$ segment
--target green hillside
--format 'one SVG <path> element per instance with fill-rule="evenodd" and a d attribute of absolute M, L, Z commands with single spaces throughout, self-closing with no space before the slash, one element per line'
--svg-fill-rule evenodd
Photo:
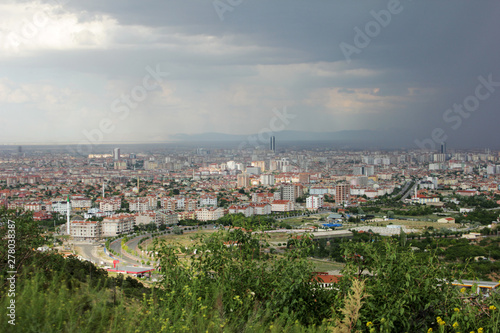
<path fill-rule="evenodd" d="M 189 247 L 157 242 L 156 249 L 160 255 L 162 280 L 158 283 L 146 286 L 135 278 L 111 277 L 106 272 L 90 263 L 71 258 L 65 259 L 57 253 L 41 253 L 33 249 L 44 243 L 38 227 L 29 215 L 20 215 L 13 211 L 1 210 L 0 274 L 3 282 L 0 298 L 2 332 L 252 332 L 429 332 L 480 332 L 498 332 L 500 300 L 499 294 L 484 298 L 457 289 L 445 282 L 462 277 L 464 270 L 441 264 L 433 251 L 416 254 L 406 245 L 390 239 L 373 242 L 356 241 L 342 243 L 341 250 L 345 259 L 344 277 L 330 289 L 323 288 L 314 279 L 314 267 L 308 258 L 316 245 L 309 237 L 301 237 L 287 252 L 274 255 L 269 252 L 267 241 L 242 230 L 220 231 L 201 236 L 196 245 Z M 10 281 L 13 268 L 16 272 L 14 285 Z M 10 305 L 14 304 L 15 317 L 10 316 Z M 9 251 L 9 244 L 15 244 L 14 251 Z"/>

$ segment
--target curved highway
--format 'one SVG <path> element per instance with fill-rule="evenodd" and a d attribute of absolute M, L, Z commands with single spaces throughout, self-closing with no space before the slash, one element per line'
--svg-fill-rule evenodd
<path fill-rule="evenodd" d="M 127 265 L 131 266 L 136 265 L 141 265 L 141 261 L 137 261 L 130 257 L 130 255 L 124 251 L 122 251 L 121 242 L 122 238 L 119 238 L 111 243 L 110 245 L 110 249 L 111 249 L 120 255 L 116 258 L 120 261 L 120 265 Z M 111 256 L 115 257 L 115 254 Z"/>

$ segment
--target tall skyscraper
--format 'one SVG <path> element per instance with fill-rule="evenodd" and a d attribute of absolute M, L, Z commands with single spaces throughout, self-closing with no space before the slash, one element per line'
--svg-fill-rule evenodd
<path fill-rule="evenodd" d="M 120 160 L 120 148 L 116 148 L 113 151 L 113 155 L 115 161 Z"/>
<path fill-rule="evenodd" d="M 275 136 L 271 136 L 270 139 L 270 150 L 274 152 L 276 151 L 275 140 Z"/>
<path fill-rule="evenodd" d="M 442 154 L 446 154 L 446 142 L 442 142 L 441 145 L 441 149 L 440 153 Z"/>

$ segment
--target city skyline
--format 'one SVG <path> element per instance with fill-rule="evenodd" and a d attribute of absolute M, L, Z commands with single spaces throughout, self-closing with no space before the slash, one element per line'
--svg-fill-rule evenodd
<path fill-rule="evenodd" d="M 159 1 L 138 5 L 130 1 L 88 1 L 84 3 L 59 0 L 47 4 L 31 1 L 8 1 L 0 5 L 5 18 L 0 26 L 0 108 L 0 144 L 92 144 L 144 142 L 173 142 L 211 133 L 237 136 L 236 141 L 261 134 L 264 139 L 257 142 L 268 147 L 270 135 L 282 142 L 285 133 L 304 133 L 309 141 L 315 134 L 325 141 L 326 133 L 337 133 L 332 140 L 357 138 L 360 145 L 376 143 L 382 147 L 394 142 L 406 147 L 439 150 L 443 141 L 449 147 L 496 147 L 500 76 L 495 32 L 500 29 L 498 2 L 446 1 L 432 4 L 393 0 L 373 3 L 325 3 L 317 1 L 235 2 L 218 1 L 202 3 L 190 1 L 164 3 Z M 256 146 L 249 139 L 246 147 Z"/>

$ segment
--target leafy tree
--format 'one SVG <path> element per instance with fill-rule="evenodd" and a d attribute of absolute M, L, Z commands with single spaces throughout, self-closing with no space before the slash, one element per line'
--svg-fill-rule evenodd
<path fill-rule="evenodd" d="M 129 205 L 128 201 L 122 199 L 121 203 L 121 207 L 120 207 L 122 211 L 129 211 Z"/>
<path fill-rule="evenodd" d="M 446 265 L 440 263 L 437 257 L 432 253 L 421 257 L 417 256 L 409 247 L 398 245 L 396 241 L 388 240 L 378 243 L 344 243 L 344 254 L 347 263 L 343 272 L 349 282 L 355 277 L 360 278 L 364 272 L 368 273 L 372 276 L 366 282 L 366 290 L 371 296 L 366 299 L 366 304 L 361 310 L 361 322 L 371 322 L 376 326 L 383 325 L 390 328 L 391 332 L 410 332 L 425 331 L 435 322 L 437 315 L 443 307 L 447 307 L 454 292 L 453 287 L 445 282 L 453 280 L 452 273 Z"/>
<path fill-rule="evenodd" d="M 178 227 L 179 226 L 174 226 L 172 230 L 172 231 L 175 235 L 179 235 L 183 234 L 183 230 Z"/>
<path fill-rule="evenodd" d="M 24 212 L 13 210 L 9 210 L 4 207 L 0 207 L 0 275 L 8 271 L 22 271 L 23 265 L 31 260 L 30 259 L 34 254 L 33 250 L 43 245 L 45 241 L 37 222 L 33 220 L 31 212 Z"/>
<path fill-rule="evenodd" d="M 176 254 L 185 250 L 165 244 L 157 243 L 157 250 L 160 254 L 161 267 L 165 267 L 163 285 L 166 291 L 178 295 L 184 295 L 183 289 L 187 281 L 194 281 L 189 289 L 193 296 L 204 299 L 215 292 L 216 298 L 216 305 L 220 310 L 228 314 L 228 318 L 240 331 L 256 310 L 260 309 L 271 314 L 271 318 L 261 318 L 266 321 L 283 313 L 287 313 L 293 318 L 305 324 L 319 323 L 330 315 L 334 295 L 326 290 L 318 287 L 312 280 L 312 267 L 305 256 L 311 244 L 296 243 L 294 249 L 283 256 L 278 256 L 262 253 L 262 247 L 266 244 L 263 234 L 256 235 L 237 229 L 230 231 L 219 231 L 208 236 L 200 238 L 200 244 L 186 251 L 193 265 L 187 266 L 181 265 Z"/>

